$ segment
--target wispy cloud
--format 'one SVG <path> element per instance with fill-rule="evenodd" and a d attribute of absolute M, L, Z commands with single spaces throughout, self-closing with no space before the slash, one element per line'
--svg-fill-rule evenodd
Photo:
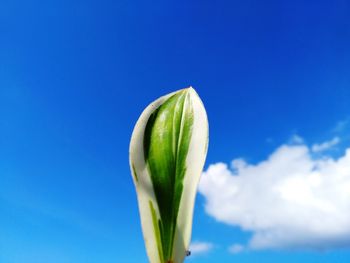
<path fill-rule="evenodd" d="M 266 159 L 257 164 L 249 164 L 240 158 L 233 161 L 231 169 L 224 163 L 212 164 L 203 174 L 199 187 L 199 191 L 205 198 L 205 209 L 208 214 L 221 222 L 231 225 L 239 226 L 245 230 L 252 231 L 253 235 L 248 245 L 248 249 L 263 249 L 267 248 L 290 249 L 331 249 L 350 246 L 350 148 L 347 149 L 344 155 L 337 159 L 325 156 L 321 151 L 317 158 L 312 153 L 312 149 L 304 144 L 286 144 L 280 146 Z M 232 247 L 233 251 L 241 249 L 238 247 Z M 336 144 L 336 140 L 329 144 Z"/>
<path fill-rule="evenodd" d="M 243 251 L 244 251 L 244 246 L 240 244 L 234 244 L 230 246 L 229 245 L 228 252 L 232 254 L 237 254 Z"/>
<path fill-rule="evenodd" d="M 289 141 L 291 144 L 300 144 L 304 143 L 304 139 L 300 136 L 296 134 L 295 134 L 293 135 L 292 135 Z"/>
<path fill-rule="evenodd" d="M 318 152 L 322 152 L 330 149 L 334 146 L 338 144 L 340 142 L 340 138 L 338 137 L 334 137 L 332 140 L 326 141 L 322 143 L 318 144 L 314 144 L 311 149 L 312 149 L 312 151 L 316 153 Z"/>
<path fill-rule="evenodd" d="M 339 133 L 339 132 L 343 132 L 348 126 L 350 123 L 350 116 L 349 118 L 342 120 L 336 123 L 335 128 L 334 126 L 333 131 Z"/>
<path fill-rule="evenodd" d="M 191 242 L 190 249 L 191 255 L 195 255 L 194 256 L 203 254 L 207 253 L 213 249 L 214 245 L 212 243 L 208 242 L 203 242 L 197 241 L 192 243 Z"/>

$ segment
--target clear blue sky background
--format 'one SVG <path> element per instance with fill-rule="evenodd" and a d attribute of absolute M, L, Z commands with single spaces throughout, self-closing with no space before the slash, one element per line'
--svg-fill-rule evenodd
<path fill-rule="evenodd" d="M 135 192 L 128 166 L 128 146 L 133 126 L 144 107 L 159 96 L 190 85 L 194 86 L 206 105 L 210 123 L 210 141 L 207 165 L 219 161 L 228 162 L 241 155 L 251 162 L 259 161 L 296 132 L 313 143 L 327 139 L 336 123 L 350 117 L 350 1 L 233 1 L 179 0 L 173 1 L 87 0 L 33 1 L 1 0 L 0 5 L 0 263 L 113 263 L 136 263 L 147 262 L 140 226 Z M 193 240 L 204 240 L 218 244 L 213 251 L 205 255 L 191 258 L 188 262 L 270 262 L 349 262 L 350 253 L 347 249 L 327 252 L 287 251 L 250 251 L 235 255 L 228 254 L 225 248 L 234 242 L 247 242 L 251 234 L 234 227 L 227 227 L 205 214 L 203 207 L 203 197 L 198 197 L 195 210 Z M 267 138 L 273 138 L 273 143 L 266 143 Z"/>

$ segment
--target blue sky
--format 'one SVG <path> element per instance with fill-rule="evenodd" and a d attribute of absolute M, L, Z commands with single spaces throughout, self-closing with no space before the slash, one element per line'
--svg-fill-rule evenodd
<path fill-rule="evenodd" d="M 133 126 L 144 107 L 161 95 L 192 85 L 200 95 L 207 109 L 210 127 L 210 141 L 205 175 L 215 175 L 207 169 L 221 163 L 226 165 L 227 178 L 243 178 L 245 173 L 235 172 L 236 166 L 228 168 L 232 160 L 242 159 L 256 169 L 283 145 L 290 151 L 301 149 L 305 158 L 336 160 L 346 157 L 346 151 L 350 146 L 350 6 L 348 1 L 185 1 L 74 1 L 28 1 L 6 0 L 0 2 L 0 262 L 9 263 L 78 263 L 147 262 L 140 226 L 135 192 L 128 164 L 128 147 Z M 217 200 L 217 194 L 209 195 L 204 183 L 196 204 L 192 240 L 209 246 L 205 253 L 191 256 L 187 262 L 309 262 L 346 262 L 350 260 L 349 239 L 341 237 L 341 231 L 329 238 L 321 231 L 320 236 L 325 237 L 320 250 L 312 236 L 308 234 L 309 245 L 304 249 L 294 243 L 300 236 L 279 248 L 271 247 L 259 249 L 248 244 L 259 230 L 245 224 L 241 217 L 227 217 L 209 209 L 211 202 Z M 349 199 L 329 199 L 329 203 L 337 209 L 340 218 L 349 218 L 346 209 Z M 275 203 L 265 200 L 265 210 L 253 218 L 258 222 Z M 341 180 L 333 182 L 336 189 L 349 182 L 349 174 L 344 174 Z M 233 244 L 240 244 L 245 248 L 237 254 L 227 250 Z M 259 207 L 258 199 L 248 203 L 250 208 Z M 345 222 L 343 234 L 348 237 L 349 229 Z M 329 230 L 336 223 L 330 215 Z M 237 202 L 237 208 L 245 207 L 247 203 Z M 324 200 L 322 188 L 316 195 Z M 318 152 L 314 146 L 326 145 Z M 347 171 L 339 162 L 337 168 Z M 308 214 L 304 221 L 315 218 Z M 305 211 L 296 206 L 294 211 Z"/>

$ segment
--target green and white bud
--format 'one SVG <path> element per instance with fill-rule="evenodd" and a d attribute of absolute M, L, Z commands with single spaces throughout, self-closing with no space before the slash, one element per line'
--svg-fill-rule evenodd
<path fill-rule="evenodd" d="M 208 145 L 208 124 L 206 112 L 202 102 L 194 89 L 190 87 L 164 96 L 151 103 L 143 112 L 135 125 L 130 144 L 130 165 L 137 193 L 142 229 L 148 256 L 151 263 L 182 263 L 188 250 L 191 237 L 194 204 L 197 187 L 204 164 Z"/>

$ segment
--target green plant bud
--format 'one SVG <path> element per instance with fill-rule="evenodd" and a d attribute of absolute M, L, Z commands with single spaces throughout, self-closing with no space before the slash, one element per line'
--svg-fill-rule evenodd
<path fill-rule="evenodd" d="M 164 96 L 151 103 L 143 112 L 135 125 L 130 144 L 130 165 L 137 193 L 142 229 L 148 256 L 151 263 L 182 263 L 188 250 L 191 237 L 193 210 L 197 187 L 206 157 L 208 142 L 208 124 L 206 112 L 202 102 L 194 89 L 190 87 Z"/>

